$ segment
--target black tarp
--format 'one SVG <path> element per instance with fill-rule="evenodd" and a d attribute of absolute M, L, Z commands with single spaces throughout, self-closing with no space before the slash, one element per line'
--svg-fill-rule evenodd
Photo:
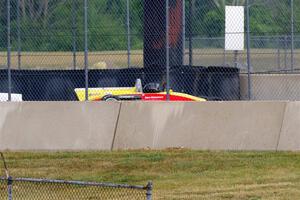
<path fill-rule="evenodd" d="M 175 66 L 170 69 L 170 86 L 174 91 L 181 92 L 197 96 L 201 96 L 213 100 L 240 100 L 240 92 L 239 70 L 235 68 L 223 67 L 203 67 Z M 85 88 L 84 70 L 12 70 L 12 92 L 22 94 L 25 101 L 60 101 L 65 100 L 67 101 L 76 100 L 74 88 Z M 147 68 L 110 69 L 100 70 L 89 70 L 89 87 L 130 87 L 134 86 L 136 79 L 140 78 L 144 84 L 155 82 L 162 84 L 166 82 L 166 71 L 158 67 L 154 71 Z M 7 70 L 0 70 L 0 92 L 4 93 L 8 92 Z"/>

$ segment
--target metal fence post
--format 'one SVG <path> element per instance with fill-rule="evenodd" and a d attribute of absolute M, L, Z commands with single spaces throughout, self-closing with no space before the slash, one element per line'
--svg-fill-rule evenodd
<path fill-rule="evenodd" d="M 284 54 L 285 62 L 285 70 L 287 70 L 287 53 L 288 49 L 287 51 L 288 47 L 287 42 L 287 37 L 285 34 L 284 39 L 284 52 L 285 56 Z"/>
<path fill-rule="evenodd" d="M 84 58 L 85 76 L 85 101 L 88 101 L 88 87 L 89 83 L 88 70 L 88 0 L 84 0 L 84 41 L 85 45 L 84 52 Z"/>
<path fill-rule="evenodd" d="M 281 70 L 280 55 L 281 57 L 280 52 L 280 38 L 281 37 L 277 36 L 277 67 L 279 71 Z"/>
<path fill-rule="evenodd" d="M 166 14 L 166 48 L 165 46 L 166 50 L 166 85 L 167 101 L 171 100 L 170 99 L 170 76 L 169 78 L 170 72 L 170 57 L 169 36 L 169 0 L 166 0 L 166 6 L 165 10 Z"/>
<path fill-rule="evenodd" d="M 7 179 L 7 183 L 8 189 L 7 187 L 8 196 L 8 200 L 12 200 L 13 199 L 12 196 L 12 188 L 13 180 L 11 176 L 10 175 Z"/>
<path fill-rule="evenodd" d="M 76 28 L 77 30 L 76 21 L 76 1 L 78 0 L 72 0 L 72 28 L 73 44 L 73 68 L 75 71 L 77 63 L 75 62 L 77 61 L 76 58 L 77 45 L 76 40 Z"/>
<path fill-rule="evenodd" d="M 7 61 L 8 79 L 8 101 L 11 101 L 11 68 L 11 18 L 10 20 L 11 12 L 11 4 L 10 0 L 7 0 Z"/>
<path fill-rule="evenodd" d="M 291 69 L 293 72 L 294 68 L 294 2 L 295 1 L 291 0 L 290 5 L 291 3 Z"/>
<path fill-rule="evenodd" d="M 127 29 L 127 62 L 128 68 L 130 68 L 131 62 L 131 43 L 130 28 L 130 0 L 127 0 L 126 2 L 127 6 L 126 9 L 126 13 Z"/>
<path fill-rule="evenodd" d="M 182 54 L 183 58 L 183 63 L 186 63 L 184 62 L 185 60 L 185 45 L 186 39 L 185 41 L 186 35 L 186 30 L 185 32 L 186 28 L 185 12 L 185 0 L 183 0 L 182 5 L 183 3 L 182 9 L 183 17 L 182 28 L 183 32 L 182 37 L 182 41 L 183 55 Z"/>
<path fill-rule="evenodd" d="M 193 64 L 193 47 L 192 49 L 193 43 L 192 45 L 193 41 L 193 38 L 192 40 L 193 35 L 192 30 L 192 26 L 193 10 L 193 6 L 192 4 L 193 0 L 189 0 L 189 11 L 188 15 L 189 13 L 188 22 L 189 42 L 189 66 L 192 66 Z"/>
<path fill-rule="evenodd" d="M 226 64 L 226 51 L 224 46 L 223 55 L 223 65 L 225 68 Z"/>
<path fill-rule="evenodd" d="M 21 69 L 21 38 L 20 23 L 20 0 L 17 0 L 17 41 L 18 57 L 18 69 Z"/>
<path fill-rule="evenodd" d="M 147 185 L 146 199 L 148 200 L 152 200 L 152 195 L 153 187 L 153 183 L 151 182 L 150 181 Z"/>
<path fill-rule="evenodd" d="M 247 0 L 246 3 L 246 9 L 247 17 L 246 15 L 247 21 L 247 32 L 246 36 L 247 40 L 247 66 L 248 82 L 248 99 L 251 100 L 252 98 L 252 93 L 251 76 L 251 68 L 250 47 L 250 19 L 249 8 L 250 10 L 249 0 Z"/>
<path fill-rule="evenodd" d="M 8 170 L 5 158 L 2 152 L 0 152 L 0 159 L 1 159 L 3 163 L 6 176 L 7 180 L 7 186 L 8 186 L 7 188 L 8 200 L 12 200 L 12 188 L 13 180 L 11 176 L 9 174 L 9 170 Z"/>
<path fill-rule="evenodd" d="M 237 68 L 238 66 L 238 51 L 236 50 L 233 52 L 234 56 L 234 67 Z"/>

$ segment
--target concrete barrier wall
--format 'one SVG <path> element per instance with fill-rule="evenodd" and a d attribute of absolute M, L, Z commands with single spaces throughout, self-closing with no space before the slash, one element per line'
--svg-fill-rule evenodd
<path fill-rule="evenodd" d="M 299 151 L 300 149 L 300 102 L 288 102 L 286 108 L 283 123 L 281 131 L 280 138 L 278 146 L 278 150 L 291 151 Z"/>
<path fill-rule="evenodd" d="M 207 150 L 207 149 L 220 150 L 276 150 L 283 119 L 286 103 L 282 102 L 216 102 L 182 103 L 168 103 L 164 102 L 158 103 L 153 103 L 131 102 L 122 104 L 121 112 L 114 147 L 114 149 L 127 149 L 146 148 L 161 149 L 171 147 L 182 147 Z"/>
<path fill-rule="evenodd" d="M 120 103 L 107 103 L 91 102 L 87 103 L 73 102 L 24 102 L 22 103 L 0 103 L 0 150 L 10 149 L 11 150 L 110 150 L 111 148 L 120 106 Z"/>
<path fill-rule="evenodd" d="M 138 149 L 145 148 L 160 149 L 172 147 L 181 147 L 205 150 L 289 150 L 293 151 L 300 150 L 300 102 L 178 102 L 174 103 L 162 102 L 132 102 L 114 103 L 88 102 L 32 102 L 10 103 L 2 102 L 0 106 L 0 150 L 99 150 L 124 149 Z"/>
<path fill-rule="evenodd" d="M 251 75 L 252 87 L 252 100 L 300 100 L 300 74 L 254 74 Z M 241 99 L 248 100 L 248 84 L 247 75 L 242 74 L 240 77 L 240 91 Z"/>

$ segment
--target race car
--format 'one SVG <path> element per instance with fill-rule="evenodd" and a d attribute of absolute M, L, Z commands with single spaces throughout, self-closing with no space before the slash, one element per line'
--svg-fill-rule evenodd
<path fill-rule="evenodd" d="M 167 101 L 167 93 L 163 87 L 158 83 L 151 83 L 147 84 L 143 87 L 140 79 L 137 79 L 134 87 L 115 87 L 93 88 L 88 88 L 88 100 L 91 101 L 131 101 L 135 100 L 150 101 Z M 206 101 L 206 99 L 198 97 L 183 93 L 175 92 L 172 90 L 170 90 L 170 101 Z M 76 88 L 75 91 L 77 97 L 79 101 L 85 101 L 85 88 Z"/>

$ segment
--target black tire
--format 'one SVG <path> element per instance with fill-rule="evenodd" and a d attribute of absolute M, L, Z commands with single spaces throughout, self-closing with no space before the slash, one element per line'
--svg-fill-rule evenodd
<path fill-rule="evenodd" d="M 114 96 L 105 96 L 104 98 L 103 96 L 103 101 L 110 102 L 114 102 L 119 101 L 119 98 Z"/>

